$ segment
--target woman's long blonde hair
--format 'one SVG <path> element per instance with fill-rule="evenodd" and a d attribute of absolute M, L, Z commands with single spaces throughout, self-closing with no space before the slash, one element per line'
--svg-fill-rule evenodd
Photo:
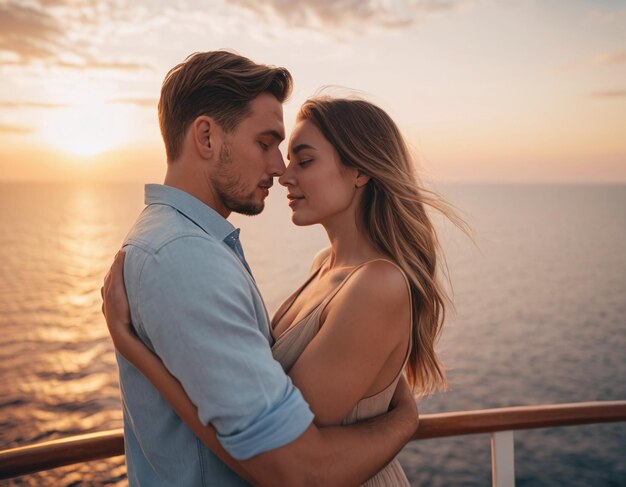
<path fill-rule="evenodd" d="M 412 337 L 413 344 L 406 370 L 409 383 L 421 396 L 447 387 L 445 372 L 434 347 L 442 328 L 449 299 L 440 281 L 438 261 L 440 246 L 434 227 L 426 211 L 426 206 L 436 210 L 465 230 L 465 224 L 455 214 L 450 205 L 435 193 L 420 187 L 411 155 L 397 126 L 384 110 L 364 100 L 326 97 L 308 99 L 301 107 L 297 119 L 309 121 L 316 125 L 338 153 L 343 164 L 370 176 L 361 204 L 359 225 L 361 225 L 377 250 L 388 256 L 404 270 L 410 283 L 413 310 Z"/>

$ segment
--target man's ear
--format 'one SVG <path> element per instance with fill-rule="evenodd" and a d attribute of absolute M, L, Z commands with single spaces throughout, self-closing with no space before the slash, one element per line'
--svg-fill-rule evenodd
<path fill-rule="evenodd" d="M 203 159 L 212 159 L 217 152 L 218 148 L 218 140 L 220 136 L 220 132 L 219 127 L 211 117 L 205 115 L 201 115 L 194 120 L 190 128 L 192 132 L 191 135 L 194 146 L 199 156 Z"/>

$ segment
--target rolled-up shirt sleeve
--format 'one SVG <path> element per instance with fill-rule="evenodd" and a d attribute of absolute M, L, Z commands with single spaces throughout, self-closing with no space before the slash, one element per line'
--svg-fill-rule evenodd
<path fill-rule="evenodd" d="M 216 429 L 222 446 L 235 458 L 242 460 L 289 443 L 305 431 L 313 419 L 313 414 L 299 391 L 272 356 L 268 341 L 259 328 L 250 282 L 239 264 L 221 242 L 195 236 L 178 237 L 142 261 L 137 292 L 139 334 L 144 333 L 154 350 L 168 369 L 180 382 L 193 403 L 198 407 L 199 418 L 203 424 L 211 423 Z"/>

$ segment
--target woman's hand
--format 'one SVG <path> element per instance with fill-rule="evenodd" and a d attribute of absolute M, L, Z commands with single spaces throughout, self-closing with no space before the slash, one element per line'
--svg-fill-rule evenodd
<path fill-rule="evenodd" d="M 130 338 L 135 338 L 132 328 L 131 321 L 129 304 L 125 288 L 123 272 L 124 266 L 125 252 L 121 249 L 116 255 L 112 265 L 104 280 L 104 284 L 100 291 L 103 299 L 102 310 L 105 317 L 108 328 L 114 344 L 118 350 L 123 343 Z"/>

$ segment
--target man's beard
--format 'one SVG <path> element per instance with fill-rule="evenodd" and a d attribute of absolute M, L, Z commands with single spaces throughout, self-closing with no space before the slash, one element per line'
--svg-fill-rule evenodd
<path fill-rule="evenodd" d="M 211 182 L 216 193 L 225 207 L 233 212 L 251 216 L 256 215 L 262 212 L 264 208 L 264 201 L 254 202 L 254 192 L 246 194 L 247 189 L 244 183 L 242 183 L 240 175 L 231 172 L 232 161 L 230 147 L 225 142 L 220 149 L 216 174 L 211 177 Z"/>

